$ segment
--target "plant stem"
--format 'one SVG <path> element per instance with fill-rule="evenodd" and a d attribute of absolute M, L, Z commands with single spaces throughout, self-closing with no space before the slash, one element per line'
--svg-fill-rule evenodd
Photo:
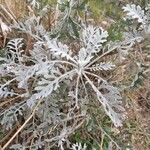
<path fill-rule="evenodd" d="M 1 150 L 5 150 L 8 146 L 14 139 L 19 133 L 19 131 L 20 133 L 22 129 L 23 131 L 23 129 L 30 120 L 31 120 L 35 113 L 42 100 L 43 99 L 40 99 L 37 104 L 33 110 L 31 114 L 28 118 L 24 123 L 17 131 L 9 140 L 2 148 Z"/>

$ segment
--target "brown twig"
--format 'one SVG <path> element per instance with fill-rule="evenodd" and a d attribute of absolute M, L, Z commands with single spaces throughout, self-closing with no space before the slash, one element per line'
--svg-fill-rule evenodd
<path fill-rule="evenodd" d="M 38 107 L 42 100 L 43 99 L 39 100 L 37 104 L 33 110 L 31 114 L 28 118 L 24 123 L 17 131 L 8 141 L 2 148 L 1 150 L 5 150 L 8 146 L 14 139 L 19 133 L 19 131 L 20 133 L 22 129 L 23 131 L 23 129 L 26 125 L 31 119 L 34 115 Z"/>
<path fill-rule="evenodd" d="M 0 142 L 0 144 L 1 144 L 11 136 L 14 131 L 15 133 L 15 131 L 17 128 L 16 124 L 7 134 L 7 135 L 4 136 Z M 0 148 L 0 150 L 1 150 L 1 149 Z"/>
<path fill-rule="evenodd" d="M 54 26 L 57 26 L 58 19 L 60 11 L 59 13 L 59 4 L 57 3 L 55 11 L 54 20 Z"/>
<path fill-rule="evenodd" d="M 11 13 L 7 11 L 5 7 L 1 4 L 0 3 L 0 7 L 10 18 L 11 20 L 12 18 L 13 22 L 17 24 L 17 21 L 16 20 Z"/>
<path fill-rule="evenodd" d="M 4 105 L 13 101 L 20 97 L 21 96 L 17 96 L 17 97 L 12 98 L 7 101 L 2 102 L 0 105 L 0 107 L 4 106 Z"/>

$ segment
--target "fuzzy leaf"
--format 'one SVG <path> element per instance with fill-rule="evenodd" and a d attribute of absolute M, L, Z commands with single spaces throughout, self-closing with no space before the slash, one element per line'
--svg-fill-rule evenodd
<path fill-rule="evenodd" d="M 131 4 L 128 4 L 124 7 L 123 8 L 124 12 L 127 12 L 127 15 L 133 18 L 134 19 L 138 19 L 139 24 L 140 23 L 143 23 L 144 25 L 145 13 L 144 15 L 144 10 L 142 10 L 142 8 L 138 5 L 137 7 L 135 4 L 129 5 Z"/>
<path fill-rule="evenodd" d="M 83 30 L 81 39 L 82 39 L 83 42 L 89 54 L 90 53 L 95 53 L 99 52 L 101 47 L 103 43 L 107 41 L 108 33 L 108 32 L 103 30 L 102 28 L 94 27 L 91 25 L 89 26 Z"/>
<path fill-rule="evenodd" d="M 47 42 L 47 46 L 49 49 L 51 53 L 52 51 L 52 55 L 58 58 L 67 58 L 65 59 L 70 60 L 74 62 L 74 60 L 71 56 L 71 52 L 69 50 L 67 45 L 60 43 L 62 42 L 57 42 L 57 40 L 56 39 L 50 40 L 48 39 L 50 38 L 46 38 Z"/>
<path fill-rule="evenodd" d="M 100 70 L 105 70 L 105 71 L 114 69 L 115 65 L 110 62 L 106 62 L 105 64 L 105 62 L 100 62 L 102 63 L 94 65 L 88 69 L 95 71 Z"/>

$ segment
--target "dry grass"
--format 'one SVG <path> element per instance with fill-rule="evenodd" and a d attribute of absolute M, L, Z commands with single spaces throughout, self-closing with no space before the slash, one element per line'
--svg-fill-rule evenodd
<path fill-rule="evenodd" d="M 19 19 L 25 16 L 27 8 L 26 1 L 24 0 L 0 0 L 0 4 L 2 4 L 11 14 L 12 12 L 12 15 L 16 18 L 14 19 Z M 2 14 L 0 14 L 0 16 L 3 15 L 2 17 L 5 17 L 5 19 L 8 19 L 7 13 L 6 15 L 5 12 Z"/>
<path fill-rule="evenodd" d="M 127 100 L 127 117 L 128 117 L 123 128 L 119 131 L 119 137 L 123 137 L 126 136 L 125 142 L 129 143 L 128 142 L 127 139 L 132 144 L 133 148 L 133 150 L 149 150 L 150 148 L 150 96 L 150 85 L 149 87 L 147 80 L 143 85 L 138 88 L 125 92 L 124 94 Z M 124 62 L 124 65 L 120 65 L 120 69 L 117 70 L 120 70 L 114 74 L 113 80 L 117 83 L 123 83 L 127 84 L 130 82 L 131 78 L 137 71 L 137 66 L 130 60 L 126 60 L 126 62 Z M 27 4 L 26 6 L 25 0 L 12 0 L 14 1 L 8 0 L 0 0 L 0 4 L 4 5 L 4 6 L 14 17 L 17 20 L 24 17 L 26 13 L 27 9 Z M 95 136 L 94 134 L 91 135 L 83 130 L 82 136 L 85 138 L 89 138 L 90 139 L 92 137 L 97 138 L 98 136 L 101 137 L 101 138 L 97 140 L 103 139 L 102 138 L 102 132 Z M 9 18 L 7 14 L 3 13 L 2 14 L 0 9 L 0 17 L 2 17 L 8 23 L 12 21 L 11 18 Z M 5 105 L 6 105 L 6 103 L 10 104 L 12 100 L 12 99 L 7 99 L 7 101 L 1 103 L 0 106 Z M 4 137 L 2 137 L 1 141 L 6 144 L 5 140 L 4 140 L 7 136 L 7 140 L 10 133 Z M 115 137 L 116 132 L 115 132 L 111 134 Z M 129 76 L 125 76 L 125 73 L 126 75 L 128 70 Z M 144 55 L 144 57 L 147 57 L 147 53 L 142 55 Z M 14 132 L 12 129 L 11 134 Z M 13 98 L 13 102 L 13 104 L 15 100 Z M 14 130 L 16 131 L 16 125 Z M 116 137 L 117 139 L 118 134 L 118 132 Z"/>

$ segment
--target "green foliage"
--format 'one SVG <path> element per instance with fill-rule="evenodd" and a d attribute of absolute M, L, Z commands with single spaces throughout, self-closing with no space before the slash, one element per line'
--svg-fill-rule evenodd
<path fill-rule="evenodd" d="M 5 55 L 5 50 L 4 49 L 0 49 L 0 57 L 4 57 Z"/>
<path fill-rule="evenodd" d="M 57 0 L 41 0 L 42 4 L 47 5 L 48 4 L 52 5 L 57 3 Z"/>
<path fill-rule="evenodd" d="M 109 35 L 109 39 L 113 41 L 115 41 L 119 40 L 120 41 L 122 39 L 123 33 L 124 28 L 127 26 L 126 22 L 123 20 L 119 20 L 119 21 L 111 25 L 108 30 Z"/>
<path fill-rule="evenodd" d="M 76 143 L 86 144 L 88 149 L 96 148 L 94 149 L 99 150 L 100 149 L 99 144 L 98 142 L 97 144 L 97 141 L 93 139 L 86 139 L 82 137 L 82 133 L 79 131 L 77 131 L 73 137 L 73 141 L 78 142 Z"/>
<path fill-rule="evenodd" d="M 116 19 L 120 19 L 122 15 L 122 13 L 120 7 L 116 5 L 116 1 L 104 0 L 88 0 L 90 8 L 92 12 L 92 17 L 93 17 L 98 20 L 102 19 L 107 16 L 107 17 L 109 16 L 111 18 Z"/>

